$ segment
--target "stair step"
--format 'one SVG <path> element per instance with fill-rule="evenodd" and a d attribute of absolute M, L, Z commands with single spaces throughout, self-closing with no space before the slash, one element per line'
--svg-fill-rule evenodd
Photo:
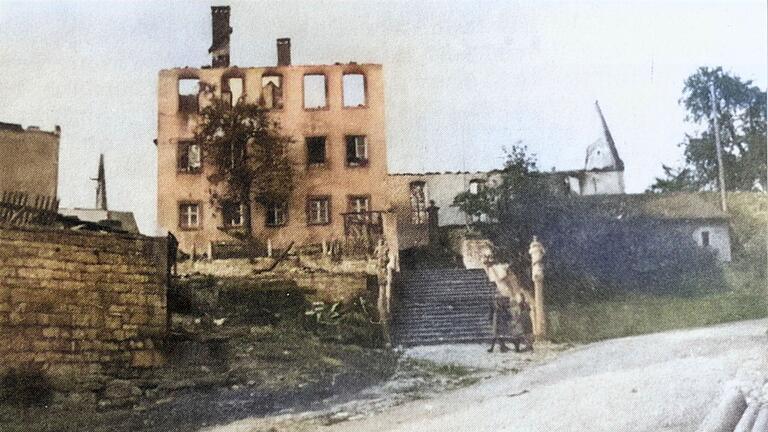
<path fill-rule="evenodd" d="M 396 343 L 407 346 L 446 343 L 457 343 L 486 341 L 492 337 L 492 327 L 489 317 L 490 307 L 495 291 L 495 285 L 487 279 L 485 271 L 450 268 L 444 269 L 422 269 L 402 271 L 395 276 L 394 285 L 395 301 L 391 323 L 393 339 Z"/>

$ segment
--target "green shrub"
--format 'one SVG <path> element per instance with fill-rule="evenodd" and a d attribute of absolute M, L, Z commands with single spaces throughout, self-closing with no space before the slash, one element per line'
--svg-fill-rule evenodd
<path fill-rule="evenodd" d="M 375 307 L 362 296 L 347 304 L 340 302 L 332 303 L 314 302 L 311 307 L 305 311 L 304 327 L 325 341 L 346 344 L 352 344 L 368 348 L 376 348 L 384 346 L 385 340 L 382 326 L 375 317 L 374 312 Z"/>

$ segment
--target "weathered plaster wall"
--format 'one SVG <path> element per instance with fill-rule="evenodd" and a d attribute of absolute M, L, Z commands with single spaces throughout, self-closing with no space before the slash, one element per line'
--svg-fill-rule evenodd
<path fill-rule="evenodd" d="M 17 130 L 0 125 L 0 191 L 14 191 L 25 192 L 31 195 L 39 195 L 57 197 L 58 164 L 59 148 L 59 132 L 47 132 L 35 129 Z"/>
<path fill-rule="evenodd" d="M 166 334 L 165 240 L 145 237 L 59 230 L 25 230 L 0 228 L 0 369 L 36 366 L 46 370 L 63 366 L 73 366 L 84 369 L 101 368 L 108 372 L 134 367 L 148 367 L 160 363 L 162 359 L 157 349 L 157 342 Z"/>
<path fill-rule="evenodd" d="M 275 248 L 283 248 L 291 241 L 301 244 L 344 237 L 344 224 L 340 214 L 347 211 L 348 195 L 370 195 L 370 210 L 386 210 L 386 180 L 387 174 L 384 111 L 384 87 L 381 64 L 338 64 L 338 65 L 200 69 L 182 68 L 164 70 L 159 73 L 158 104 L 158 222 L 160 227 L 177 235 L 182 250 L 189 253 L 194 248 L 198 253 L 207 251 L 209 241 L 232 241 L 231 237 L 219 229 L 223 224 L 219 213 L 209 202 L 209 167 L 204 167 L 202 173 L 194 174 L 177 171 L 177 142 L 193 136 L 196 116 L 179 112 L 178 79 L 197 77 L 202 82 L 215 86 L 214 94 L 220 94 L 222 76 L 236 74 L 243 77 L 245 100 L 257 102 L 261 93 L 261 77 L 266 74 L 282 74 L 283 90 L 283 108 L 271 110 L 271 114 L 280 122 L 283 132 L 294 140 L 289 149 L 296 173 L 295 189 L 289 204 L 288 223 L 281 227 L 266 227 L 265 210 L 256 205 L 252 219 L 256 235 L 263 240 L 271 239 Z M 322 109 L 305 109 L 303 105 L 303 77 L 307 74 L 325 74 L 327 89 L 327 107 Z M 366 106 L 344 107 L 342 101 L 342 76 L 346 73 L 359 73 L 365 76 Z M 345 135 L 363 135 L 367 137 L 369 162 L 366 166 L 346 167 Z M 331 196 L 331 222 L 326 225 L 307 225 L 306 200 L 310 196 Z M 193 230 L 182 230 L 178 223 L 178 206 L 180 201 L 197 202 L 202 208 L 201 227 Z M 305 140 L 309 136 L 326 136 L 326 164 L 321 167 L 308 167 Z"/>
<path fill-rule="evenodd" d="M 414 182 L 425 182 L 425 197 L 427 206 L 432 199 L 439 208 L 438 215 L 440 226 L 463 226 L 467 223 L 466 215 L 456 207 L 452 206 L 455 196 L 462 192 L 468 191 L 471 180 L 487 181 L 489 185 L 499 180 L 498 174 L 480 172 L 474 173 L 461 172 L 455 173 L 399 174 L 390 175 L 387 180 L 390 206 L 397 219 L 398 232 L 400 239 L 400 249 L 426 244 L 428 240 L 426 224 L 412 224 L 412 210 L 410 196 L 410 185 Z"/>
<path fill-rule="evenodd" d="M 691 225 L 692 235 L 693 239 L 699 246 L 704 247 L 702 233 L 709 232 L 709 244 L 708 248 L 714 251 L 720 261 L 731 262 L 731 248 L 730 233 L 728 225 L 723 223 L 709 222 Z"/>
<path fill-rule="evenodd" d="M 625 194 L 625 189 L 623 171 L 585 171 L 580 181 L 580 195 L 598 195 Z"/>

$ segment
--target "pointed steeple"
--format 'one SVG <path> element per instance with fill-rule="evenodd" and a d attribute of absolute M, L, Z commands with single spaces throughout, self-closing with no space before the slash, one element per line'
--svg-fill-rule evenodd
<path fill-rule="evenodd" d="M 104 154 L 100 154 L 98 173 L 97 180 L 96 199 L 96 208 L 103 210 L 107 210 L 106 182 L 105 179 Z"/>
<path fill-rule="evenodd" d="M 624 171 L 624 164 L 619 155 L 616 146 L 609 129 L 606 121 L 600 108 L 598 101 L 595 101 L 595 105 L 602 124 L 602 126 L 606 142 L 610 150 L 614 163 L 613 167 L 618 171 Z"/>

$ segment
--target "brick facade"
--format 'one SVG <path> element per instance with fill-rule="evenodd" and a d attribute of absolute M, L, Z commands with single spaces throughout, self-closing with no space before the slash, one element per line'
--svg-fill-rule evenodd
<path fill-rule="evenodd" d="M 61 366 L 89 367 L 103 367 L 106 372 L 133 367 L 150 367 L 163 361 L 156 344 L 166 335 L 166 293 L 165 278 L 166 240 L 133 235 L 42 229 L 0 229 L 0 372 L 7 368 L 36 366 L 45 370 Z"/>

